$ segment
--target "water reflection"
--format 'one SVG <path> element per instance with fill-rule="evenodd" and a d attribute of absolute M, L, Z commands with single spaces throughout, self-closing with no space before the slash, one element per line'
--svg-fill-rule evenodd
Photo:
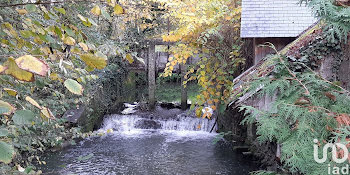
<path fill-rule="evenodd" d="M 112 129 L 116 131 L 105 136 L 86 139 L 77 145 L 58 153 L 50 155 L 46 157 L 47 166 L 43 167 L 44 174 L 52 175 L 61 174 L 66 175 L 70 174 L 89 175 L 150 175 L 213 175 L 217 174 L 238 175 L 242 175 L 247 174 L 254 169 L 254 165 L 239 155 L 233 152 L 227 144 L 220 143 L 214 144 L 213 141 L 217 134 L 209 133 L 214 121 L 204 120 L 200 120 L 197 118 L 179 118 L 175 120 L 162 121 L 158 120 L 154 121 L 158 129 L 141 129 L 137 128 L 143 119 L 133 115 L 125 116 L 115 115 L 105 119 L 103 127 L 99 131 L 105 131 Z M 149 127 L 153 128 L 149 122 L 143 122 Z M 203 126 L 198 129 L 198 125 Z M 139 126 L 143 128 L 146 126 Z"/>
<path fill-rule="evenodd" d="M 175 132 L 156 132 L 146 131 L 138 137 L 127 137 L 117 134 L 109 135 L 102 138 L 94 138 L 86 140 L 79 145 L 59 153 L 52 155 L 46 159 L 47 165 L 43 170 L 48 174 L 68 174 L 95 175 L 106 174 L 110 175 L 117 174 L 137 174 L 144 175 L 177 174 L 181 175 L 192 174 L 235 174 L 239 175 L 246 174 L 253 169 L 254 166 L 230 150 L 229 146 L 224 144 L 213 144 L 213 139 L 216 135 L 200 133 L 194 138 L 179 135 Z M 92 153 L 93 155 L 89 160 L 79 160 L 79 157 L 86 156 Z M 196 135 L 192 132 L 192 136 Z"/>

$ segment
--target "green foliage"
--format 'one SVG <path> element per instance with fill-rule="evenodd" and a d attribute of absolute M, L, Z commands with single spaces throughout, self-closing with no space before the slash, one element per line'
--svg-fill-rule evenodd
<path fill-rule="evenodd" d="M 117 102 L 124 100 L 120 97 L 129 92 L 123 85 L 126 81 L 127 70 L 125 62 L 144 62 L 136 53 L 148 45 L 145 37 L 163 30 L 156 30 L 157 26 L 166 24 L 161 17 L 163 13 L 161 7 L 155 2 L 146 0 L 140 1 L 129 0 L 125 1 L 104 0 L 91 3 L 91 1 L 60 1 L 52 4 L 47 1 L 39 1 L 35 4 L 25 4 L 20 0 L 5 0 L 1 2 L 0 17 L 0 98 L 0 142 L 5 143 L 12 148 L 7 150 L 17 154 L 0 160 L 11 164 L 4 166 L 0 165 L 0 174 L 7 174 L 9 169 L 18 170 L 22 172 L 31 171 L 31 162 L 36 161 L 40 164 L 45 162 L 40 161 L 39 155 L 49 148 L 55 147 L 74 138 L 79 136 L 80 129 L 68 127 L 64 120 L 58 119 L 69 109 L 83 106 L 87 106 L 87 125 L 81 129 L 92 130 L 102 115 Z M 138 10 L 141 5 L 143 10 Z"/>
<path fill-rule="evenodd" d="M 13 113 L 14 109 L 14 107 L 10 104 L 6 102 L 2 101 L 0 101 L 0 114 L 8 114 L 8 115 Z"/>
<path fill-rule="evenodd" d="M 326 142 L 320 142 L 320 150 L 325 143 L 339 142 L 339 140 L 333 138 L 339 134 L 344 138 L 348 131 L 341 129 L 349 124 L 342 122 L 349 119 L 350 109 L 349 105 L 350 101 L 349 92 L 334 84 L 322 78 L 309 68 L 300 72 L 293 71 L 295 64 L 300 64 L 304 68 L 306 67 L 304 63 L 298 62 L 289 62 L 285 56 L 275 55 L 276 65 L 271 76 L 259 78 L 251 83 L 250 92 L 255 93 L 257 89 L 261 89 L 256 94 L 261 97 L 265 95 L 275 98 L 271 106 L 267 111 L 258 109 L 251 106 L 242 106 L 248 116 L 244 119 L 243 123 L 247 122 L 252 123 L 256 122 L 258 138 L 259 142 L 275 142 L 281 145 L 281 155 L 280 159 L 284 163 L 284 167 L 293 173 L 314 174 L 323 174 L 327 171 L 328 163 L 333 163 L 329 160 L 323 164 L 319 164 L 314 160 L 313 153 L 313 140 L 316 139 Z"/>
<path fill-rule="evenodd" d="M 156 98 L 158 101 L 165 102 L 170 102 L 168 103 L 176 102 L 180 103 L 181 101 L 181 83 L 160 83 L 162 84 L 157 84 L 156 93 Z M 197 84 L 193 83 L 189 83 L 186 88 L 187 88 L 187 90 L 188 100 L 192 103 L 196 100 L 196 96 L 198 95 L 200 87 Z"/>
<path fill-rule="evenodd" d="M 157 82 L 158 84 L 169 83 L 174 82 L 172 83 L 176 82 L 180 82 L 181 80 L 181 75 L 177 73 L 173 73 L 172 75 L 166 77 L 162 76 L 160 76 L 157 78 Z"/>
<path fill-rule="evenodd" d="M 289 61 L 294 64 L 293 65 L 292 69 L 295 71 L 302 71 L 306 69 L 307 69 L 303 64 L 307 65 L 309 67 L 314 70 L 318 69 L 320 66 L 320 62 L 326 58 L 326 56 L 332 55 L 333 59 L 334 59 L 332 62 L 333 66 L 332 71 L 335 75 L 337 75 L 341 64 L 344 58 L 343 50 L 342 50 L 341 46 L 342 42 L 337 38 L 333 40 L 329 40 L 327 39 L 328 33 L 324 31 L 321 35 L 317 36 L 316 37 L 312 42 L 305 46 L 301 48 L 298 48 L 297 52 L 295 57 L 288 57 Z M 336 80 L 336 77 L 333 77 L 334 80 Z"/>
<path fill-rule="evenodd" d="M 126 68 L 126 64 L 124 62 L 120 61 L 115 61 L 115 62 L 108 65 L 104 71 L 105 71 L 97 82 L 98 83 L 102 85 L 103 89 L 106 93 L 104 93 L 106 97 L 112 95 L 111 99 L 110 97 L 105 99 L 116 100 L 126 93 L 126 89 L 124 89 L 123 83 L 125 83 L 128 72 Z M 105 102 L 111 104 L 114 102 Z"/>
<path fill-rule="evenodd" d="M 78 95 L 82 95 L 83 91 L 83 87 L 76 81 L 72 79 L 67 79 L 64 83 L 65 87 L 71 92 Z"/>
<path fill-rule="evenodd" d="M 73 6 L 80 6 L 74 2 L 41 5 L 42 2 L 34 4 L 21 5 L 22 1 L 4 1 L 0 5 L 17 4 L 0 8 L 0 45 L 0 83 L 1 89 L 0 94 L 1 98 L 0 105 L 0 141 L 11 153 L 11 157 L 2 155 L 1 161 L 7 163 L 13 162 L 10 166 L 17 164 L 27 167 L 34 160 L 41 164 L 38 155 L 50 148 L 59 146 L 66 141 L 79 136 L 79 128 L 65 128 L 65 121 L 58 118 L 67 110 L 88 102 L 92 98 L 89 92 L 93 92 L 93 82 L 99 78 L 96 74 L 104 71 L 94 69 L 104 69 L 107 64 L 107 57 L 98 48 L 98 43 L 90 42 L 95 38 L 88 38 L 85 32 L 98 31 L 96 21 L 86 13 L 79 13 Z M 111 12 L 105 10 L 114 8 L 118 4 L 100 1 L 108 6 L 104 8 L 104 16 L 108 16 Z M 6 151 L 0 150 L 8 155 Z"/>
<path fill-rule="evenodd" d="M 219 141 L 222 140 L 225 136 L 232 135 L 232 131 L 227 131 L 229 132 L 221 132 L 217 135 L 213 141 L 214 145 L 215 144 Z"/>
<path fill-rule="evenodd" d="M 19 110 L 15 112 L 12 118 L 13 121 L 15 125 L 30 125 L 35 124 L 35 120 L 36 122 L 37 120 L 34 113 L 32 111 L 28 110 Z"/>
<path fill-rule="evenodd" d="M 302 2 L 307 2 L 309 7 L 311 7 L 316 17 L 317 17 L 326 22 L 327 28 L 326 26 L 328 38 L 334 41 L 336 38 L 340 38 L 340 40 L 347 40 L 348 35 L 350 31 L 349 20 L 350 22 L 350 8 L 348 8 L 348 6 L 337 5 L 336 2 L 338 1 L 330 0 L 299 0 Z"/>
<path fill-rule="evenodd" d="M 7 129 L 3 128 L 1 128 L 0 131 L 0 137 L 3 137 L 8 135 L 9 133 Z"/>
<path fill-rule="evenodd" d="M 0 142 L 0 162 L 6 163 L 7 164 L 11 162 L 14 155 L 15 154 L 13 146 L 5 142 L 1 141 Z"/>

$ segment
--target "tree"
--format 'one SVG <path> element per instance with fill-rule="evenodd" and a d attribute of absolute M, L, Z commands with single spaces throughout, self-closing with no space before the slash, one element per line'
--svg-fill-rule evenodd
<path fill-rule="evenodd" d="M 91 82 L 98 79 L 98 75 L 106 66 L 108 62 L 107 56 L 109 52 L 100 48 L 97 36 L 90 33 L 98 33 L 98 24 L 100 19 L 110 21 L 114 17 L 126 14 L 123 5 L 111 0 L 103 1 L 42 1 L 34 2 L 30 1 L 25 3 L 21 1 L 3 1 L 0 5 L 0 19 L 1 23 L 0 34 L 1 38 L 0 59 L 0 80 L 1 84 L 0 117 L 0 162 L 9 164 L 15 156 L 26 152 L 28 159 L 24 160 L 28 166 L 38 153 L 43 152 L 46 148 L 61 144 L 66 132 L 73 137 L 77 133 L 77 129 L 65 130 L 63 120 L 56 118 L 64 113 L 67 109 L 90 100 L 91 96 L 89 91 L 91 86 Z M 131 51 L 119 49 L 119 55 L 131 62 L 133 58 Z M 112 53 L 116 53 L 117 48 Z M 38 162 L 42 163 L 38 158 Z"/>
<path fill-rule="evenodd" d="M 163 35 L 163 40 L 169 42 L 177 42 L 169 51 L 175 56 L 169 58 L 169 62 L 162 76 L 170 76 L 176 64 L 186 64 L 189 57 L 199 57 L 200 61 L 197 64 L 190 67 L 185 78 L 189 80 L 184 82 L 185 87 L 188 81 L 196 80 L 202 88 L 200 93 L 197 97 L 197 103 L 200 107 L 196 109 L 196 115 L 211 118 L 211 113 L 203 106 L 208 105 L 215 110 L 219 107 L 223 110 L 230 93 L 233 78 L 237 72 L 241 69 L 240 65 L 244 63 L 240 50 L 243 43 L 239 36 L 240 32 L 240 17 L 241 9 L 238 1 L 218 0 L 201 1 L 197 0 L 188 0 L 182 1 L 174 0 L 169 2 L 161 1 L 167 9 L 169 13 L 166 17 L 171 19 L 176 28 L 168 34 Z M 203 108 L 206 112 L 202 113 Z"/>
<path fill-rule="evenodd" d="M 350 9 L 348 8 L 349 2 L 348 0 L 335 0 L 337 1 L 329 0 L 300 0 L 300 2 L 304 2 L 308 3 L 308 5 L 313 11 L 315 16 L 319 18 L 324 22 L 326 23 L 326 30 L 329 36 L 329 39 L 334 40 L 339 37 L 342 40 L 346 41 L 348 37 L 348 35 L 350 31 L 350 27 L 348 24 L 348 20 L 349 22 L 350 18 L 348 14 L 350 13 Z"/>

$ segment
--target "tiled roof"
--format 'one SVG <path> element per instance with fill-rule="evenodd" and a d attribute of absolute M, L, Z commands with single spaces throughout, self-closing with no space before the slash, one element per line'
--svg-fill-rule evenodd
<path fill-rule="evenodd" d="M 230 107 L 232 104 L 239 105 L 244 102 L 251 97 L 252 97 L 253 93 L 248 92 L 249 87 L 250 83 L 260 77 L 267 76 L 274 70 L 275 63 L 275 59 L 280 58 L 275 55 L 269 55 L 265 57 L 265 58 L 261 60 L 255 65 L 249 69 L 233 80 L 234 85 L 230 100 L 231 102 Z M 300 34 L 297 39 L 288 45 L 283 49 L 278 54 L 292 56 L 295 54 L 292 50 L 303 47 L 307 45 L 313 41 L 317 36 L 319 36 L 322 31 L 323 24 L 320 22 L 311 26 Z M 256 92 L 260 90 L 261 89 L 257 89 Z"/>
<path fill-rule="evenodd" d="M 311 10 L 304 4 L 299 4 L 299 0 L 242 0 L 242 10 L 241 33 L 241 38 L 262 37 L 296 37 L 310 26 L 315 23 L 317 19 L 313 17 Z"/>

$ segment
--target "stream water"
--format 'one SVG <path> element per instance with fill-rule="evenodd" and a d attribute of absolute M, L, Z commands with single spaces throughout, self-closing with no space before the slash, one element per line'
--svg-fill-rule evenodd
<path fill-rule="evenodd" d="M 217 135 L 209 132 L 215 122 L 211 120 L 187 117 L 179 117 L 169 120 L 153 120 L 141 118 L 135 115 L 111 115 L 104 120 L 103 126 L 98 132 L 106 132 L 113 129 L 113 132 L 100 137 L 96 137 L 88 138 L 76 145 L 57 153 L 51 154 L 44 159 L 48 163 L 43 169 L 44 174 L 52 175 L 56 174 L 99 175 L 114 175 L 118 174 L 145 175 L 153 175 L 174 174 L 183 175 L 192 174 L 205 175 L 218 174 L 241 175 L 247 174 L 254 169 L 254 165 L 240 155 L 232 151 L 228 145 L 223 142 L 215 143 L 213 141 Z"/>

